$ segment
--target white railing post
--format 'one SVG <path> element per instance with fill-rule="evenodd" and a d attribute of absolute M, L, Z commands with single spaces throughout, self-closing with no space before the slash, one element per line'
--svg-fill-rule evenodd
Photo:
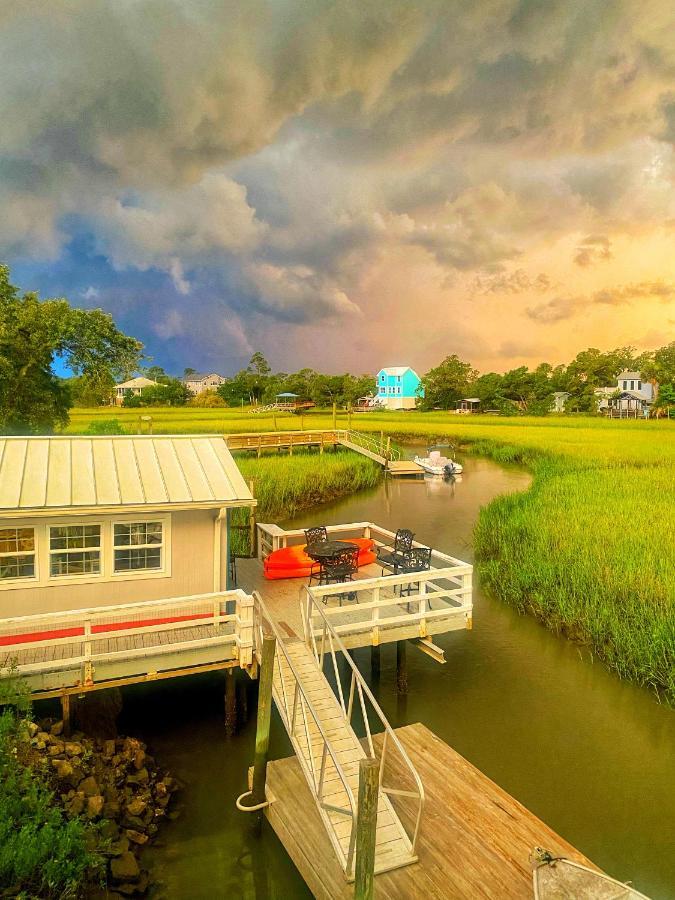
<path fill-rule="evenodd" d="M 236 601 L 235 636 L 240 668 L 244 668 L 251 665 L 253 661 L 253 632 L 254 610 L 254 598 L 249 595 L 237 594 Z"/>

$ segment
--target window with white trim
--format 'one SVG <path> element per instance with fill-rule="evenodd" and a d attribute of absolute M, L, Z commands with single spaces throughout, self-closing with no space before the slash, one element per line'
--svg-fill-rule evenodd
<path fill-rule="evenodd" d="M 35 529 L 31 527 L 2 527 L 0 531 L 0 580 L 10 580 L 36 577 L 36 562 Z"/>
<path fill-rule="evenodd" d="M 68 525 L 50 526 L 49 531 L 50 577 L 93 575 L 101 575 L 101 525 L 97 524 L 81 525 Z"/>
<path fill-rule="evenodd" d="M 161 570 L 163 566 L 164 556 L 164 530 L 162 521 L 142 521 L 144 522 L 113 523 L 113 571 L 116 573 Z"/>

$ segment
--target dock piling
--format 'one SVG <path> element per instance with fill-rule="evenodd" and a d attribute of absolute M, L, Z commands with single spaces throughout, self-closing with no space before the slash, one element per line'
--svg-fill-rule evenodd
<path fill-rule="evenodd" d="M 266 635 L 263 639 L 262 656 L 259 677 L 259 688 L 257 714 L 257 724 L 251 798 L 251 805 L 263 804 L 266 799 L 265 790 L 269 742 L 272 700 L 272 693 L 276 639 L 273 635 Z"/>
<path fill-rule="evenodd" d="M 70 694 L 64 691 L 61 696 L 61 703 L 63 727 L 63 733 L 65 738 L 70 738 L 71 734 L 71 711 Z"/>
<path fill-rule="evenodd" d="M 236 682 L 233 669 L 229 667 L 226 671 L 225 706 L 225 728 L 227 737 L 232 737 L 236 734 L 237 726 L 237 711 Z"/>
<path fill-rule="evenodd" d="M 371 645 L 371 670 L 373 679 L 379 679 L 380 675 L 380 668 L 381 658 L 379 645 Z"/>
<path fill-rule="evenodd" d="M 356 854 L 354 900 L 372 900 L 374 893 L 374 876 L 378 797 L 379 763 L 373 756 L 359 760 L 359 781 L 356 829 Z"/>
<path fill-rule="evenodd" d="M 397 672 L 396 677 L 397 693 L 402 694 L 407 694 L 408 692 L 407 648 L 406 641 L 400 639 L 397 643 Z"/>

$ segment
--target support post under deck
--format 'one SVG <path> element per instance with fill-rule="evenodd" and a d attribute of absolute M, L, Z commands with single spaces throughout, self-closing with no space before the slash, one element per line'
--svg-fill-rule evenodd
<path fill-rule="evenodd" d="M 396 676 L 397 692 L 400 694 L 408 694 L 407 648 L 406 640 L 399 640 L 397 643 L 397 672 Z"/>
<path fill-rule="evenodd" d="M 273 635 L 266 635 L 263 639 L 262 655 L 259 678 L 259 685 L 256 739 L 252 782 L 251 805 L 255 805 L 266 802 L 265 789 L 269 742 L 272 700 L 272 693 L 276 639 Z"/>
<path fill-rule="evenodd" d="M 233 668 L 226 670 L 225 710 L 225 729 L 228 737 L 232 737 L 236 734 L 237 726 L 237 708 L 236 683 Z"/>

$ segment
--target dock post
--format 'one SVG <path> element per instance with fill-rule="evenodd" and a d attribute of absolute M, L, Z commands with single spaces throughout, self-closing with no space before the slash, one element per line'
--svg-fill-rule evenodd
<path fill-rule="evenodd" d="M 71 712 L 70 695 L 65 692 L 61 696 L 61 703 L 63 727 L 63 733 L 65 738 L 70 738 L 71 734 Z"/>
<path fill-rule="evenodd" d="M 408 694 L 407 650 L 406 640 L 399 640 L 397 643 L 397 672 L 396 676 L 397 692 L 400 694 Z"/>
<path fill-rule="evenodd" d="M 261 663 L 259 678 L 259 687 L 257 717 L 257 724 L 251 799 L 251 805 L 263 804 L 266 799 L 265 790 L 272 701 L 272 693 L 276 639 L 273 635 L 265 635 L 263 641 Z"/>
<path fill-rule="evenodd" d="M 225 706 L 225 728 L 227 737 L 232 737 L 236 734 L 237 726 L 237 710 L 236 683 L 233 668 L 227 668 L 226 673 Z"/>
<path fill-rule="evenodd" d="M 256 507 L 249 507 L 249 540 L 250 544 L 249 548 L 250 554 L 250 558 L 257 558 L 257 532 L 255 512 Z M 248 483 L 249 489 L 253 497 L 255 497 L 255 482 L 252 478 Z"/>
<path fill-rule="evenodd" d="M 336 402 L 333 402 L 332 409 L 333 432 L 337 430 L 337 406 Z"/>
<path fill-rule="evenodd" d="M 380 666 L 381 660 L 380 649 L 380 645 L 371 645 L 371 670 L 373 679 L 379 679 L 380 675 Z"/>
<path fill-rule="evenodd" d="M 374 893 L 374 876 L 378 797 L 379 764 L 377 759 L 368 757 L 359 760 L 359 781 L 356 829 L 356 854 L 354 899 L 359 900 L 372 900 Z"/>

